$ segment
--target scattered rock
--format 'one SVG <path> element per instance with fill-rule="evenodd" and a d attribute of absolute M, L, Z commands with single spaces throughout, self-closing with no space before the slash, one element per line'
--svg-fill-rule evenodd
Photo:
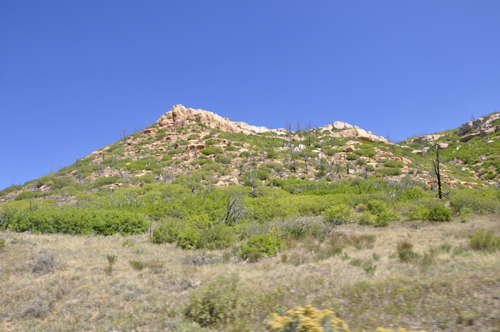
<path fill-rule="evenodd" d="M 437 145 L 438 149 L 440 150 L 444 150 L 448 148 L 449 144 L 447 143 L 439 142 Z"/>

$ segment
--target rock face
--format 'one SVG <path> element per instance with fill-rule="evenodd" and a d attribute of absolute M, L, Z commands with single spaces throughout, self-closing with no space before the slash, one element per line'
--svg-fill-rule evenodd
<path fill-rule="evenodd" d="M 320 129 L 327 130 L 331 130 L 329 131 L 335 130 L 352 129 L 353 127 L 353 126 L 345 122 L 340 121 L 336 121 L 331 124 L 332 125 L 327 125 L 320 128 Z"/>
<path fill-rule="evenodd" d="M 272 132 L 279 134 L 285 134 L 288 132 L 284 129 L 270 129 L 260 126 L 253 126 L 243 122 L 235 122 L 211 112 L 199 109 L 186 108 L 182 105 L 174 105 L 171 110 L 160 117 L 155 123 L 161 128 L 172 128 L 182 126 L 187 123 L 194 123 L 199 122 L 211 128 L 214 128 L 229 132 L 250 134 Z M 365 141 L 376 142 L 389 143 L 385 138 L 377 136 L 360 128 L 341 121 L 336 121 L 328 125 L 318 128 L 320 130 L 342 130 L 344 131 L 332 133 L 332 137 L 348 137 L 357 138 Z M 145 133 L 154 133 L 153 128 L 145 130 Z M 297 136 L 293 138 L 300 141 L 300 137 Z"/>
<path fill-rule="evenodd" d="M 489 129 L 492 127 L 491 123 L 496 120 L 500 118 L 500 113 L 496 113 L 498 114 L 491 114 L 481 118 L 471 121 L 465 123 L 460 126 L 458 134 L 461 136 L 465 134 L 474 129 L 479 127 L 479 131 L 484 131 Z"/>
<path fill-rule="evenodd" d="M 371 142 L 379 142 L 387 144 L 389 143 L 385 138 L 370 134 L 366 131 L 362 129 L 349 129 L 339 132 L 334 133 L 333 132 L 332 137 L 344 138 L 357 138 L 364 141 Z"/>
<path fill-rule="evenodd" d="M 424 135 L 412 139 L 408 139 L 407 142 L 410 143 L 423 143 L 435 140 L 441 137 L 443 135 Z"/>
<path fill-rule="evenodd" d="M 174 105 L 171 110 L 160 117 L 156 122 L 156 123 L 160 128 L 181 126 L 188 122 L 194 123 L 199 122 L 204 124 L 211 128 L 219 129 L 224 131 L 236 133 L 242 132 L 247 134 L 256 133 L 274 132 L 277 133 L 286 133 L 286 129 L 269 129 L 265 127 L 258 127 L 247 124 L 243 122 L 233 122 L 214 113 L 199 109 L 186 108 L 182 105 Z"/>

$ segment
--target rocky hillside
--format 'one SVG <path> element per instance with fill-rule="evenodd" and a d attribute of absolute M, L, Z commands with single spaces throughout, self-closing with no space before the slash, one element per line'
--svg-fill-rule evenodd
<path fill-rule="evenodd" d="M 462 170 L 471 171 L 474 177 L 490 183 L 498 182 L 498 178 L 500 171 L 500 113 L 496 112 L 475 120 L 470 121 L 463 124 L 458 128 L 439 133 L 420 136 L 408 139 L 401 143 L 402 147 L 406 145 L 415 149 L 411 153 L 427 156 L 437 149 L 441 151 L 440 154 L 442 159 Z"/>
<path fill-rule="evenodd" d="M 242 185 L 253 186 L 257 183 L 272 186 L 276 179 L 293 179 L 305 181 L 336 181 L 343 178 L 386 178 L 396 181 L 407 179 L 418 181 L 434 186 L 436 181 L 431 166 L 431 160 L 435 158 L 435 149 L 440 150 L 444 183 L 450 186 L 485 186 L 496 182 L 500 168 L 500 141 L 496 139 L 500 134 L 500 114 L 496 113 L 464 124 L 459 128 L 440 133 L 412 138 L 398 144 L 392 144 L 384 138 L 345 122 L 337 121 L 322 127 L 298 131 L 253 126 L 243 122 L 235 122 L 211 112 L 177 105 L 157 120 L 155 124 L 143 131 L 132 134 L 121 140 L 95 151 L 85 158 L 77 160 L 74 164 L 38 179 L 0 191 L 0 200 L 4 201 L 38 198 L 56 198 L 67 201 L 83 200 L 86 194 L 128 186 L 139 187 L 152 182 L 189 183 L 194 188 L 199 185 L 231 186 Z"/>

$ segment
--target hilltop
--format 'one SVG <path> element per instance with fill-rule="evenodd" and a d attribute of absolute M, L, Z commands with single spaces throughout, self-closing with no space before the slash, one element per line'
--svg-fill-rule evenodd
<path fill-rule="evenodd" d="M 0 191 L 2 201 L 39 197 L 75 200 L 79 194 L 104 188 L 112 189 L 127 186 L 141 186 L 147 183 L 159 182 L 176 183 L 189 180 L 198 183 L 210 183 L 216 186 L 240 185 L 245 183 L 244 175 L 254 169 L 260 180 L 267 184 L 274 179 L 295 179 L 309 181 L 322 180 L 331 182 L 340 179 L 362 177 L 388 178 L 398 181 L 406 177 L 433 186 L 435 180 L 431 166 L 437 148 L 441 151 L 444 182 L 450 186 L 484 186 L 496 181 L 500 168 L 498 133 L 500 122 L 498 113 L 465 123 L 459 128 L 440 133 L 416 137 L 394 144 L 368 131 L 341 121 L 335 121 L 325 126 L 294 131 L 287 129 L 270 129 L 241 122 L 234 122 L 208 111 L 176 105 L 143 132 L 137 132 L 98 150 L 55 173 Z"/>

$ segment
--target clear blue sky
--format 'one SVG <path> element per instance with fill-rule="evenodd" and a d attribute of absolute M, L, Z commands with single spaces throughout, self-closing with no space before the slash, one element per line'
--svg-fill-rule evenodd
<path fill-rule="evenodd" d="M 283 127 L 287 120 L 307 122 L 320 126 L 336 120 L 345 121 L 384 136 L 388 133 L 393 140 L 400 140 L 419 133 L 428 133 L 453 128 L 468 120 L 500 109 L 500 1 L 334 1 L 228 1 L 111 1 L 20 1 L 0 0 L 0 188 L 21 183 L 48 173 L 50 164 L 55 169 L 119 139 L 121 130 L 125 128 L 130 132 L 149 121 L 153 122 L 175 104 L 212 111 L 235 120 L 274 128 Z"/>

